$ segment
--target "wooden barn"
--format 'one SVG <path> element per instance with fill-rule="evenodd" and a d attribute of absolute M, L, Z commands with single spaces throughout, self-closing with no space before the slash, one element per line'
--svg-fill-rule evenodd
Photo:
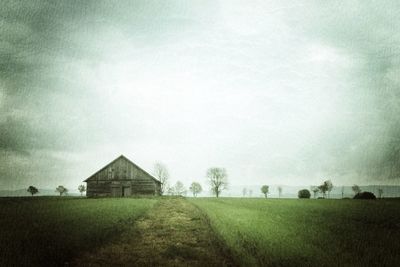
<path fill-rule="evenodd" d="M 122 197 L 136 195 L 160 195 L 161 186 L 161 182 L 124 156 L 122 155 L 95 173 L 84 181 L 87 183 L 87 189 L 86 193 L 88 197 L 103 196 Z"/>

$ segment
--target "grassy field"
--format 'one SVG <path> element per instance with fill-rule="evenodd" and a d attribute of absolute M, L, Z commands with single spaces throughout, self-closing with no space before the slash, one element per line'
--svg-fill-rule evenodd
<path fill-rule="evenodd" d="M 89 262 L 99 262 L 106 266 L 118 263 L 122 266 L 143 266 L 145 262 L 165 266 L 209 266 L 213 257 L 215 266 L 356 266 L 398 266 L 400 257 L 400 200 L 365 201 L 361 200 L 309 200 L 287 199 L 183 198 L 109 198 L 99 199 L 43 197 L 0 198 L 0 266 L 62 266 L 72 263 L 83 265 Z"/>
<path fill-rule="evenodd" d="M 352 200 L 318 200 L 280 199 L 207 199 L 190 199 L 190 201 L 206 213 L 213 229 L 232 251 L 237 263 L 243 266 L 398 266 L 400 259 L 400 200 L 380 200 L 374 201 Z"/>
<path fill-rule="evenodd" d="M 138 218 L 153 206 L 158 201 L 154 199 L 98 199 L 39 197 L 27 198 L 0 198 L 0 261 L 2 266 L 48 266 L 63 265 L 77 254 L 94 249 L 117 238 Z"/>

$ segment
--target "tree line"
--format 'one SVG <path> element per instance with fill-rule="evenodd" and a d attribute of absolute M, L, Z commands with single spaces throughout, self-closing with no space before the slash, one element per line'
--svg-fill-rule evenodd
<path fill-rule="evenodd" d="M 161 195 L 175 195 L 186 196 L 188 191 L 184 186 L 182 182 L 178 181 L 173 185 L 169 185 L 169 173 L 166 166 L 161 163 L 156 163 L 154 167 L 154 174 L 157 179 L 161 181 Z M 224 189 L 225 191 L 228 187 L 228 177 L 226 169 L 217 167 L 212 167 L 207 170 L 206 175 L 207 180 L 210 186 L 211 192 L 218 198 Z M 195 197 L 204 190 L 199 182 L 193 181 L 190 186 L 189 190 L 193 195 Z"/>
<path fill-rule="evenodd" d="M 167 195 L 186 196 L 189 190 L 192 194 L 194 198 L 203 191 L 201 184 L 195 181 L 192 182 L 188 191 L 181 181 L 177 181 L 174 185 L 169 185 L 169 180 L 170 176 L 167 167 L 163 164 L 159 162 L 154 165 L 154 175 L 161 183 L 160 195 Z M 205 176 L 210 187 L 210 191 L 217 197 L 219 197 L 223 190 L 228 189 L 228 175 L 225 168 L 213 167 L 208 169 Z M 310 190 L 306 189 L 299 190 L 298 195 L 299 198 L 311 198 L 311 192 L 313 193 L 313 197 L 316 198 L 330 198 L 330 194 L 334 187 L 333 182 L 329 179 L 324 181 L 319 186 L 311 186 Z M 363 192 L 358 185 L 354 184 L 351 190 L 355 193 L 354 198 L 360 197 L 363 193 L 367 193 L 368 197 L 376 197 L 370 192 Z M 59 185 L 55 191 L 61 196 L 68 194 L 68 190 L 64 185 Z M 260 189 L 261 193 L 267 198 L 271 188 L 267 185 L 262 185 Z M 33 196 L 39 193 L 39 191 L 36 187 L 32 185 L 28 187 L 27 191 Z M 243 188 L 242 193 L 244 197 L 248 196 L 251 197 L 253 193 L 252 189 Z M 86 186 L 82 184 L 78 186 L 78 190 L 82 196 L 85 191 L 86 193 Z M 378 188 L 378 198 L 383 198 L 383 188 Z M 279 198 L 281 197 L 283 190 L 282 186 L 278 186 L 277 189 Z M 344 186 L 341 186 L 341 193 L 343 199 L 344 197 Z M 320 197 L 319 194 L 323 195 Z"/>
<path fill-rule="evenodd" d="M 161 191 L 161 195 L 177 195 L 186 196 L 188 191 L 181 181 L 177 181 L 174 185 L 170 186 L 168 182 L 169 180 L 169 174 L 167 168 L 164 164 L 158 163 L 155 166 L 155 176 L 162 182 Z M 207 170 L 206 175 L 207 181 L 210 187 L 210 190 L 214 196 L 219 197 L 223 190 L 228 189 L 228 175 L 226 169 L 217 167 L 212 167 Z M 310 190 L 306 189 L 298 190 L 298 198 L 311 198 L 311 191 L 314 198 L 330 198 L 334 186 L 331 180 L 327 179 L 317 186 L 311 186 Z M 192 182 L 189 188 L 195 198 L 203 190 L 199 182 Z M 353 185 L 351 190 L 355 193 L 354 198 L 364 197 L 361 195 L 367 193 L 368 197 L 373 197 L 371 192 L 362 192 L 361 188 L 357 185 Z M 267 198 L 270 191 L 269 185 L 262 185 L 260 189 L 261 193 Z M 242 192 L 243 197 L 247 196 L 251 197 L 253 193 L 252 189 L 244 188 L 243 187 Z M 277 189 L 279 198 L 282 197 L 283 187 L 278 185 Z M 378 197 L 382 199 L 383 193 L 383 189 L 378 189 Z M 344 185 L 341 189 L 342 198 L 344 198 Z"/>
<path fill-rule="evenodd" d="M 55 192 L 59 193 L 60 196 L 67 195 L 69 190 L 64 186 L 63 185 L 59 185 L 55 190 Z M 31 194 L 31 196 L 33 196 L 39 193 L 40 193 L 38 189 L 34 186 L 32 186 L 32 185 L 28 187 L 27 192 Z M 82 196 L 85 191 L 86 193 L 86 186 L 82 184 L 78 186 L 78 190 Z"/>

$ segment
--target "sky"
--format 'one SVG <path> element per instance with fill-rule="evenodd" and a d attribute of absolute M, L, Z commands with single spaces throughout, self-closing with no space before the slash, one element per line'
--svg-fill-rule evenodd
<path fill-rule="evenodd" d="M 18 189 L 34 185 L 40 188 L 54 188 L 60 184 L 74 189 L 85 179 L 122 153 L 151 174 L 155 162 L 163 162 L 168 168 L 172 183 L 179 180 L 188 186 L 194 180 L 206 185 L 206 170 L 211 167 L 225 167 L 230 185 L 278 184 L 289 185 L 314 185 L 330 178 L 334 184 L 400 184 L 400 25 L 400 5 L 399 1 L 311 1 L 235 1 L 54 1 L 34 0 L 28 1 L 2 0 L 0 11 L 0 189 Z"/>

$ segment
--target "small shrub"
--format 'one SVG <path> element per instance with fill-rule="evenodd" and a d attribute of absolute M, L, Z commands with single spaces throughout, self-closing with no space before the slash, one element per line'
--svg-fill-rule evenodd
<path fill-rule="evenodd" d="M 357 193 L 354 197 L 354 199 L 376 199 L 376 196 L 371 192 L 360 192 L 362 193 Z"/>
<path fill-rule="evenodd" d="M 298 192 L 298 197 L 301 198 L 310 198 L 311 196 L 311 195 L 310 191 L 306 189 L 303 189 Z"/>

